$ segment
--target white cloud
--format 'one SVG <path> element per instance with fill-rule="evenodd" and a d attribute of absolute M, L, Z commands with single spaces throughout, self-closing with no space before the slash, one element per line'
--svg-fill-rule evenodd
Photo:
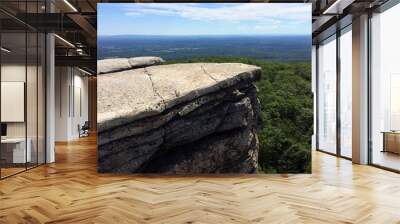
<path fill-rule="evenodd" d="M 132 16 L 139 16 L 143 14 L 136 12 L 128 12 L 124 14 L 127 14 L 125 15 Z"/>
<path fill-rule="evenodd" d="M 224 4 L 215 3 L 215 5 L 209 4 L 198 4 L 194 3 L 190 4 L 184 4 L 180 3 L 176 4 L 148 3 L 138 3 L 124 6 L 127 15 L 131 16 L 146 15 L 177 16 L 193 20 L 212 21 L 228 21 L 232 22 L 243 21 L 268 22 L 272 24 L 278 24 L 282 21 L 311 21 L 311 9 L 310 4 L 294 4 L 296 3 L 284 4 L 258 3 Z"/>
<path fill-rule="evenodd" d="M 276 25 L 258 25 L 254 26 L 255 31 L 256 30 L 263 31 L 268 31 L 273 30 L 278 28 L 278 26 Z"/>

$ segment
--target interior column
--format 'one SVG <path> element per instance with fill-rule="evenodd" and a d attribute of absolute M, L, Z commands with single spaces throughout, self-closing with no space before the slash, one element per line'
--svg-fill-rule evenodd
<path fill-rule="evenodd" d="M 352 38 L 352 76 L 352 128 L 352 162 L 359 164 L 368 164 L 368 15 L 364 14 L 353 19 L 352 30 L 353 31 Z"/>

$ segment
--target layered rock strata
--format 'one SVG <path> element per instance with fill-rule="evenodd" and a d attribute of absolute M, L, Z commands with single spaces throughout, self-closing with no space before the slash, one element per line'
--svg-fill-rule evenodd
<path fill-rule="evenodd" d="M 255 66 L 237 63 L 191 63 L 181 64 L 161 65 L 104 74 L 98 77 L 98 172 L 190 174 L 201 173 L 252 173 L 256 171 L 258 155 L 258 138 L 257 133 L 261 125 L 260 112 L 260 106 L 257 96 L 257 90 L 253 83 L 260 78 L 261 70 Z"/>
<path fill-rule="evenodd" d="M 158 57 L 147 56 L 145 57 L 121 58 L 114 58 L 110 59 L 98 60 L 97 66 L 97 70 L 98 74 L 102 74 L 126 70 L 138 68 L 142 68 L 154 65 L 158 65 L 163 63 L 165 62 L 162 58 Z"/>

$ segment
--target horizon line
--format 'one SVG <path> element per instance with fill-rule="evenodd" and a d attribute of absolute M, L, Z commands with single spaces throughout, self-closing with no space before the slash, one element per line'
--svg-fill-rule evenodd
<path fill-rule="evenodd" d="M 127 36 L 311 36 L 311 34 L 107 34 L 99 35 L 98 33 L 98 37 L 108 37 Z"/>

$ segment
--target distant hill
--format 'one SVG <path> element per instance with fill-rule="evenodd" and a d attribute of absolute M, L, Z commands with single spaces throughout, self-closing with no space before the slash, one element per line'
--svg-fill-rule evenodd
<path fill-rule="evenodd" d="M 187 60 L 193 58 L 216 56 L 229 57 L 244 57 L 256 59 L 264 59 L 272 61 L 309 61 L 311 53 L 311 36 L 220 36 L 157 36 L 135 35 L 123 35 L 121 36 L 98 36 L 98 59 L 121 57 L 152 56 L 159 56 L 166 60 Z"/>

